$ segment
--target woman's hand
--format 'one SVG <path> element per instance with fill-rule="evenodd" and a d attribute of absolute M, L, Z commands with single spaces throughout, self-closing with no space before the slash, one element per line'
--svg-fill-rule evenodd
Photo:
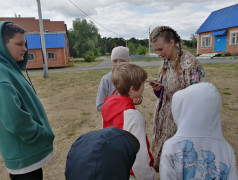
<path fill-rule="evenodd" d="M 159 82 L 157 79 L 153 79 L 155 80 L 153 81 L 158 83 L 149 82 L 149 84 L 154 90 L 158 91 L 164 86 L 160 83 Z"/>

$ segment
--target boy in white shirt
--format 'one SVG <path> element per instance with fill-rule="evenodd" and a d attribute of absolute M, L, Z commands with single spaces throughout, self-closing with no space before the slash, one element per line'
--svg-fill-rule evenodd
<path fill-rule="evenodd" d="M 112 77 L 112 81 L 116 89 L 120 95 L 113 95 L 105 99 L 102 107 L 103 127 L 104 128 L 112 126 L 125 130 L 131 133 L 139 140 L 140 144 L 140 149 L 137 155 L 130 174 L 132 175 L 131 178 L 136 178 L 136 180 L 156 180 L 156 173 L 153 167 L 153 158 L 150 152 L 149 144 L 146 133 L 145 119 L 141 113 L 134 107 L 133 99 L 141 97 L 144 89 L 144 84 L 147 78 L 147 74 L 145 70 L 138 66 L 134 64 L 125 63 L 118 66 L 114 71 Z"/>

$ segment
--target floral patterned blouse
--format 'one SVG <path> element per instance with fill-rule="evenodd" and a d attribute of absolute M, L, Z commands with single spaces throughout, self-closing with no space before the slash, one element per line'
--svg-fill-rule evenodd
<path fill-rule="evenodd" d="M 190 85 L 197 83 L 201 81 L 205 81 L 205 75 L 204 70 L 201 64 L 195 58 L 195 57 L 188 52 L 183 50 L 180 59 L 180 65 L 179 74 L 174 70 L 177 59 L 173 61 L 168 60 L 164 60 L 160 67 L 159 72 L 159 79 L 163 85 L 163 88 L 159 91 L 154 94 L 159 98 L 158 103 L 155 114 L 154 121 L 154 127 L 152 141 L 152 154 L 155 160 L 154 166 L 159 166 L 160 157 L 162 150 L 163 145 L 166 140 L 174 135 L 177 129 L 176 125 L 173 120 L 171 109 L 171 103 L 172 95 L 177 91 L 185 88 Z M 165 74 L 161 77 L 161 72 L 164 67 L 166 69 Z"/>

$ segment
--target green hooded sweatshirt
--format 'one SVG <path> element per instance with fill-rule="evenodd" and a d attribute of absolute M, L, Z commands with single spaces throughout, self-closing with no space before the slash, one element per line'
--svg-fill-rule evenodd
<path fill-rule="evenodd" d="M 25 68 L 27 63 L 27 57 L 28 53 L 26 52 L 24 56 L 24 60 L 19 62 L 14 61 L 6 47 L 2 35 L 3 25 L 10 22 L 2 21 L 0 24 L 0 96 L 0 151 L 5 164 L 8 169 L 18 169 L 23 168 L 38 162 L 44 158 L 53 151 L 53 145 L 54 135 L 49 124 L 45 111 L 32 86 L 23 75 L 21 70 Z"/>

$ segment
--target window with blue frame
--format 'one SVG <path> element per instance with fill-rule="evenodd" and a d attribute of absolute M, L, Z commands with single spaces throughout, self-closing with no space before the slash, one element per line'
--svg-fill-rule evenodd
<path fill-rule="evenodd" d="M 230 44 L 233 45 L 238 45 L 238 31 L 231 31 L 230 34 Z"/>
<path fill-rule="evenodd" d="M 34 61 L 35 60 L 34 55 L 33 53 L 28 53 L 28 61 Z"/>
<path fill-rule="evenodd" d="M 210 48 L 212 44 L 212 36 L 208 35 L 210 36 L 204 36 L 200 37 L 202 38 L 202 48 Z"/>
<path fill-rule="evenodd" d="M 55 60 L 55 53 L 53 52 L 49 52 L 48 55 L 48 60 Z"/>

